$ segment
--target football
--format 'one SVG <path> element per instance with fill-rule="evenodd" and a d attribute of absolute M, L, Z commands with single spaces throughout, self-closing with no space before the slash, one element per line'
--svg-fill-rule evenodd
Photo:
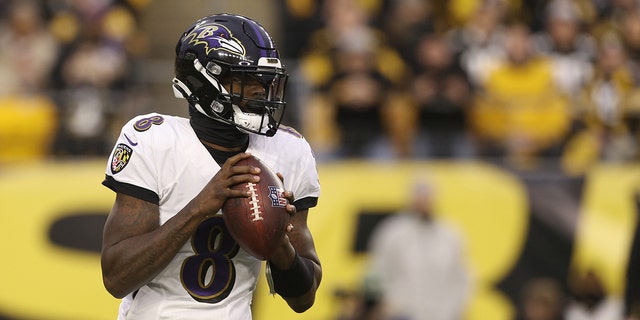
<path fill-rule="evenodd" d="M 236 185 L 231 189 L 250 191 L 252 196 L 245 198 L 228 198 L 222 208 L 223 220 L 231 235 L 244 250 L 260 260 L 267 260 L 275 250 L 284 234 L 289 221 L 289 216 L 285 208 L 287 201 L 282 194 L 284 190 L 283 184 L 274 171 L 254 155 L 240 161 L 235 165 L 244 166 L 255 166 L 261 169 L 259 182 L 255 183 L 249 182 Z"/>

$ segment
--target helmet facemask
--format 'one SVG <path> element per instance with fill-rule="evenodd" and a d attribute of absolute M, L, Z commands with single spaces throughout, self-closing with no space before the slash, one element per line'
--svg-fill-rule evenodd
<path fill-rule="evenodd" d="M 229 75 L 223 80 L 228 89 L 221 92 L 220 97 L 217 101 L 221 103 L 229 102 L 232 109 L 233 122 L 240 130 L 270 136 L 275 134 L 283 117 L 286 104 L 284 98 L 286 83 L 288 77 L 281 68 L 264 67 L 259 62 L 258 66 L 230 66 Z M 275 61 L 279 66 L 279 60 L 268 58 Z"/>
<path fill-rule="evenodd" d="M 177 97 L 186 99 L 200 112 L 216 120 L 235 126 L 240 130 L 246 133 L 253 133 L 270 136 L 275 134 L 283 118 L 286 103 L 284 99 L 286 85 L 288 77 L 277 58 L 260 58 L 257 65 L 248 63 L 244 66 L 242 62 L 237 65 L 230 65 L 214 61 L 208 62 L 205 68 L 197 58 L 193 60 L 194 69 L 202 76 L 196 77 L 186 77 L 190 87 L 175 77 L 173 87 Z M 247 92 L 250 85 L 254 86 L 259 85 L 262 89 L 258 94 Z M 188 87 L 195 88 L 192 92 Z"/>

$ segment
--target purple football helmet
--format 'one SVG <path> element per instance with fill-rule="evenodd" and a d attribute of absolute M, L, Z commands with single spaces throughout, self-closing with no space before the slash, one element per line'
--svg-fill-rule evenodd
<path fill-rule="evenodd" d="M 199 112 L 213 119 L 235 126 L 242 131 L 271 136 L 275 134 L 282 120 L 286 104 L 284 100 L 285 89 L 288 77 L 279 57 L 278 51 L 272 38 L 260 24 L 246 17 L 230 14 L 216 14 L 198 20 L 182 35 L 176 47 L 175 76 L 173 80 L 173 87 L 176 97 L 185 99 Z M 262 97 L 245 97 L 243 93 L 245 84 L 249 79 L 253 81 L 257 80 L 263 85 L 266 94 Z M 224 79 L 235 79 L 241 86 L 234 86 L 228 91 L 221 85 Z M 250 106 L 249 111 L 240 109 L 241 104 Z"/>

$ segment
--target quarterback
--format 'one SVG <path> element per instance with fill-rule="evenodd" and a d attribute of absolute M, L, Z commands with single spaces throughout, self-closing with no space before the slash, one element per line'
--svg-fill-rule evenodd
<path fill-rule="evenodd" d="M 172 84 L 175 95 L 188 103 L 189 118 L 156 113 L 137 116 L 124 125 L 107 163 L 104 185 L 116 192 L 115 201 L 105 225 L 101 258 L 103 282 L 109 294 L 122 299 L 118 319 L 251 319 L 251 302 L 263 262 L 245 252 L 228 233 L 220 210 L 227 197 L 248 197 L 246 192 L 231 190 L 231 185 L 260 180 L 259 168 L 234 165 L 252 153 L 280 174 L 285 186 L 284 196 L 289 200 L 290 228 L 280 242 L 277 250 L 266 262 L 272 290 L 283 298 L 295 312 L 304 312 L 314 304 L 316 291 L 321 279 L 321 266 L 307 222 L 308 209 L 316 206 L 320 191 L 315 159 L 307 141 L 293 129 L 280 124 L 285 107 L 284 94 L 288 77 L 272 38 L 260 24 L 246 17 L 230 14 L 216 14 L 198 20 L 185 31 L 176 45 L 175 74 Z"/>

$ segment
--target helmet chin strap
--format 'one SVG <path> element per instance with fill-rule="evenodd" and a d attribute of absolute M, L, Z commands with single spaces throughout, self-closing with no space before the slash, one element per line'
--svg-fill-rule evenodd
<path fill-rule="evenodd" d="M 268 124 L 269 119 L 267 114 L 262 115 L 254 114 L 243 113 L 237 105 L 232 105 L 234 112 L 234 119 L 233 119 L 236 124 L 241 125 L 238 129 L 248 134 L 248 131 L 242 128 L 247 128 L 255 131 L 259 131 L 263 126 L 263 124 Z M 266 125 L 265 128 L 269 128 Z M 266 133 L 266 131 L 262 133 Z"/>

